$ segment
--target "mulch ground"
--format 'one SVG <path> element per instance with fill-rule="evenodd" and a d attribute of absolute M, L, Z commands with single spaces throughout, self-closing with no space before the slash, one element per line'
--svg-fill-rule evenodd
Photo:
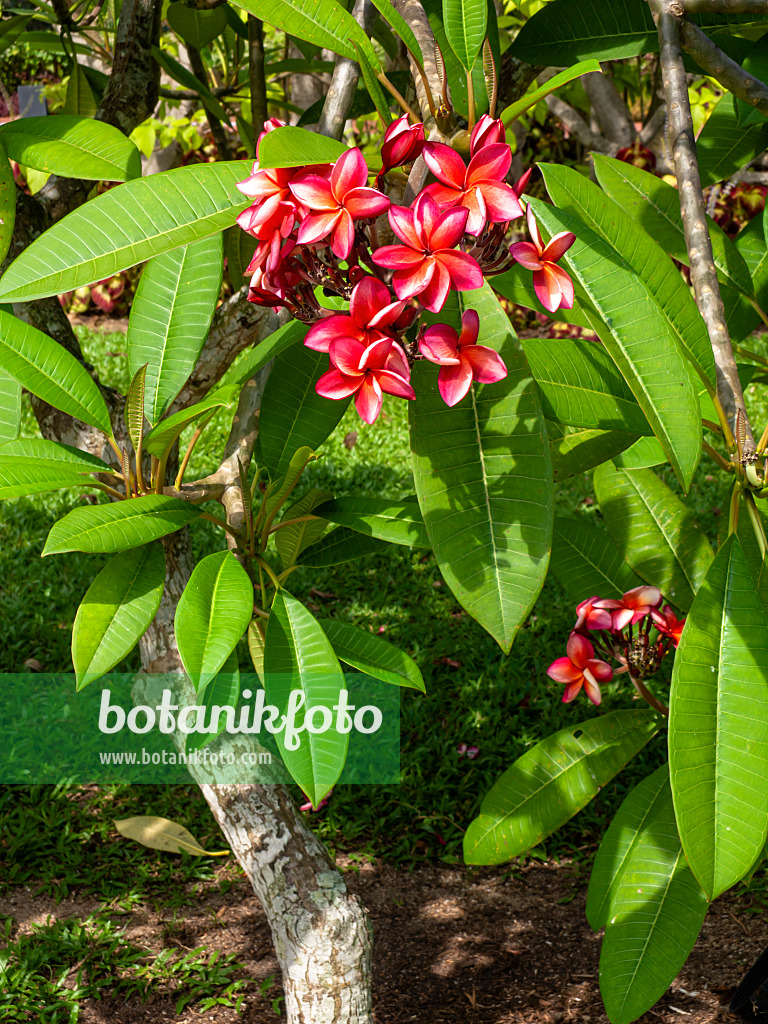
<path fill-rule="evenodd" d="M 556 1024 L 567 1022 L 607 1024 L 598 989 L 599 936 L 592 935 L 584 916 L 586 879 L 570 866 L 534 863 L 514 872 L 421 866 L 409 872 L 371 863 L 345 873 L 349 887 L 360 894 L 371 915 L 375 929 L 374 1000 L 376 1024 Z M 260 982 L 270 975 L 279 976 L 266 920 L 248 885 L 239 879 L 224 896 L 215 885 L 196 896 L 193 905 L 174 912 L 139 910 L 129 916 L 126 937 L 138 945 L 159 949 L 162 935 L 182 951 L 203 945 L 237 955 L 255 984 L 249 987 L 243 1015 L 221 1008 L 200 1015 L 191 1011 L 175 1016 L 172 996 L 159 994 L 150 1002 L 105 1000 L 83 1004 L 80 1023 L 143 1024 L 210 1022 L 217 1024 L 278 1024 L 269 1002 L 280 992 L 275 984 L 265 999 L 258 991 Z M 702 1024 L 729 1018 L 727 1008 L 732 990 L 768 942 L 768 923 L 763 913 L 749 913 L 752 897 L 743 894 L 722 896 L 712 908 L 691 957 L 666 997 L 642 1019 L 643 1024 Z M 85 916 L 97 907 L 82 900 L 65 900 L 58 904 L 21 889 L 0 901 L 0 915 L 12 915 L 22 933 L 49 917 Z"/>

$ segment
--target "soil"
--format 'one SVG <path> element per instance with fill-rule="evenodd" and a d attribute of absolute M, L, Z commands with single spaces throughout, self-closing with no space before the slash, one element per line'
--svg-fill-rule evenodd
<path fill-rule="evenodd" d="M 376 1024 L 566 1024 L 607 1024 L 597 985 L 600 937 L 591 933 L 584 917 L 587 875 L 576 866 L 534 862 L 510 871 L 424 865 L 407 872 L 382 864 L 341 864 L 349 887 L 360 895 L 370 913 L 375 930 L 374 1001 Z M 157 993 L 150 1003 L 109 999 L 83 1004 L 79 1024 L 159 1024 L 173 1021 L 182 1024 L 279 1024 L 270 1002 L 279 994 L 278 971 L 265 918 L 247 883 L 239 876 L 225 895 L 214 882 L 195 894 L 193 903 L 174 912 L 142 909 L 130 913 L 125 937 L 134 943 L 159 950 L 162 941 L 184 951 L 203 945 L 232 954 L 248 965 L 247 976 L 252 979 L 242 1015 L 222 1007 L 200 1015 L 190 1010 L 176 1017 L 172 993 Z M 768 942 L 768 921 L 752 896 L 745 892 L 723 896 L 712 907 L 692 955 L 667 995 L 642 1019 L 642 1024 L 709 1024 L 719 1018 L 737 1020 L 726 1013 L 732 991 Z M 83 917 L 99 908 L 86 900 L 73 898 L 56 904 L 19 887 L 12 896 L 0 900 L 0 915 L 13 915 L 20 933 L 50 917 Z M 259 995 L 259 985 L 270 976 L 276 977 L 266 996 Z"/>

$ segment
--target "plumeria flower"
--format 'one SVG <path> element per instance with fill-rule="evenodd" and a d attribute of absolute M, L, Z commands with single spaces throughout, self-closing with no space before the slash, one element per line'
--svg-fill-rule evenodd
<path fill-rule="evenodd" d="M 298 244 L 303 245 L 315 243 L 330 236 L 330 249 L 340 259 L 347 259 L 353 247 L 355 234 L 354 220 L 374 218 L 385 212 L 390 206 L 390 200 L 376 189 L 367 187 L 368 170 L 364 157 L 359 149 L 349 149 L 336 162 L 328 179 L 318 175 L 308 175 L 291 186 L 292 193 L 310 212 L 302 222 L 298 234 Z"/>
<path fill-rule="evenodd" d="M 297 218 L 304 215 L 304 210 L 296 200 L 289 187 L 292 182 L 306 175 L 306 169 L 302 168 L 260 170 L 255 162 L 252 176 L 237 184 L 238 190 L 257 201 L 239 215 L 237 221 L 240 227 L 260 241 L 253 259 L 261 264 L 266 263 L 271 271 L 276 268 L 282 243 L 293 231 Z"/>
<path fill-rule="evenodd" d="M 447 145 L 429 142 L 424 145 L 423 157 L 429 168 L 438 180 L 424 189 L 442 208 L 464 207 L 469 214 L 465 230 L 475 236 L 480 234 L 488 221 L 495 223 L 508 222 L 522 215 L 522 209 L 515 191 L 503 180 L 510 168 L 512 156 L 509 146 L 502 144 L 488 145 L 476 152 L 467 167 L 457 152 Z"/>
<path fill-rule="evenodd" d="M 527 169 L 512 187 L 518 199 L 522 196 L 526 189 L 530 178 L 534 169 L 532 167 Z"/>
<path fill-rule="evenodd" d="M 582 602 L 577 606 L 577 619 L 574 629 L 603 630 L 610 630 L 612 626 L 612 615 L 610 611 L 602 607 L 595 607 L 600 600 L 599 596 L 594 596 Z"/>
<path fill-rule="evenodd" d="M 342 337 L 331 341 L 329 350 L 331 369 L 321 376 L 316 385 L 317 393 L 330 399 L 342 399 L 354 395 L 356 409 L 363 420 L 371 425 L 381 412 L 383 392 L 409 399 L 415 398 L 415 394 L 409 382 L 410 372 L 406 356 L 400 345 L 389 338 L 382 338 L 366 347 L 354 337 Z"/>
<path fill-rule="evenodd" d="M 483 283 L 483 275 L 479 266 L 470 255 L 454 249 L 464 234 L 468 213 L 463 207 L 442 212 L 432 197 L 422 191 L 411 209 L 393 205 L 389 211 L 389 221 L 393 231 L 403 244 L 383 246 L 372 254 L 373 261 L 380 266 L 396 270 L 391 281 L 399 300 L 417 296 L 424 307 L 433 312 L 440 312 L 451 289 L 459 291 L 478 289 Z"/>
<path fill-rule="evenodd" d="M 601 703 L 600 682 L 608 682 L 613 678 L 613 672 L 611 666 L 605 662 L 595 658 L 593 645 L 585 638 L 575 633 L 571 633 L 567 645 L 567 656 L 554 661 L 547 670 L 547 674 L 556 681 L 565 684 L 566 688 L 562 700 L 566 703 L 573 701 L 583 687 L 588 698 L 595 706 Z"/>
<path fill-rule="evenodd" d="M 425 358 L 441 366 L 438 376 L 438 385 L 441 396 L 448 406 L 453 406 L 465 397 L 473 380 L 483 383 L 493 383 L 507 377 L 507 369 L 499 354 L 491 348 L 477 344 L 480 323 L 478 313 L 474 310 L 466 310 L 462 317 L 462 328 L 460 336 L 451 326 L 439 324 L 429 327 L 420 338 L 419 349 Z"/>
<path fill-rule="evenodd" d="M 479 753 L 479 747 L 461 742 L 457 748 L 457 752 L 460 759 L 465 756 L 470 760 L 475 760 Z"/>
<path fill-rule="evenodd" d="M 409 124 L 408 114 L 404 114 L 387 127 L 381 147 L 382 169 L 379 176 L 383 176 L 391 169 L 413 161 L 421 154 L 424 144 L 424 132 L 423 123 Z"/>
<path fill-rule="evenodd" d="M 532 241 L 523 241 L 512 244 L 509 251 L 516 261 L 526 268 L 533 271 L 533 283 L 535 292 L 540 302 L 550 313 L 560 308 L 572 309 L 574 301 L 574 288 L 570 277 L 557 263 L 574 242 L 576 236 L 570 232 L 562 232 L 553 237 L 548 244 L 544 245 L 530 205 L 527 210 L 527 218 L 529 230 Z"/>
<path fill-rule="evenodd" d="M 606 609 L 612 611 L 612 628 L 616 631 L 623 630 L 628 624 L 635 624 L 644 618 L 661 604 L 661 593 L 659 589 L 653 586 L 642 585 L 632 589 L 624 594 L 620 600 L 612 599 L 604 599 L 594 603 L 598 609 Z"/>
<path fill-rule="evenodd" d="M 669 605 L 660 610 L 651 610 L 651 617 L 654 624 L 661 634 L 672 639 L 676 648 L 681 638 L 686 619 L 678 620 L 675 614 Z"/>
<path fill-rule="evenodd" d="M 371 276 L 367 276 L 353 288 L 350 304 L 350 314 L 334 314 L 322 320 L 310 329 L 305 338 L 305 345 L 313 350 L 327 352 L 332 341 L 339 337 L 354 338 L 366 348 L 376 341 L 392 337 L 389 328 L 400 328 L 406 308 L 406 300 L 392 301 L 389 289 L 379 280 Z M 417 311 L 408 309 L 406 319 L 412 319 Z"/>
<path fill-rule="evenodd" d="M 312 802 L 308 800 L 300 806 L 300 811 L 305 812 L 318 812 L 327 806 L 333 793 L 332 789 L 320 802 L 317 807 L 313 806 Z"/>
<path fill-rule="evenodd" d="M 473 156 L 485 146 L 506 143 L 506 134 L 503 122 L 499 119 L 494 119 L 485 113 L 476 123 L 470 136 L 470 155 Z"/>

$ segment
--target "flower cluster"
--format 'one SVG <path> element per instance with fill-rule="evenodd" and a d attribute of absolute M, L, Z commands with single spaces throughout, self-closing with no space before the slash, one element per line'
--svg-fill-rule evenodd
<path fill-rule="evenodd" d="M 615 674 L 629 673 L 630 678 L 641 683 L 643 679 L 656 673 L 665 655 L 679 643 L 685 620 L 678 620 L 670 606 L 661 607 L 662 597 L 658 588 L 644 585 L 630 590 L 619 599 L 602 599 L 596 596 L 581 602 L 576 609 L 577 619 L 567 644 L 567 655 L 554 661 L 547 670 L 548 675 L 557 682 L 565 684 L 564 702 L 571 702 L 583 688 L 589 700 L 597 706 L 601 700 L 599 683 L 610 681 Z M 614 671 L 607 659 L 614 659 L 620 666 Z"/>
<path fill-rule="evenodd" d="M 556 265 L 574 238 L 560 234 L 544 247 L 529 207 L 528 224 L 533 242 L 505 243 L 510 223 L 524 214 L 521 199 L 530 171 L 514 186 L 506 182 L 513 158 L 502 122 L 484 115 L 471 132 L 468 164 L 449 145 L 425 140 L 423 124 L 410 124 L 406 114 L 388 127 L 381 145 L 382 168 L 371 187 L 366 162 L 359 149 L 348 149 L 334 164 L 274 169 L 259 167 L 258 146 L 265 134 L 283 126 L 276 118 L 266 122 L 258 141 L 253 174 L 237 187 L 254 202 L 237 220 L 256 240 L 256 250 L 247 271 L 251 276 L 249 299 L 257 304 L 287 308 L 294 317 L 310 325 L 304 344 L 329 355 L 329 369 L 316 384 L 318 393 L 334 400 L 353 396 L 360 416 L 371 424 L 381 411 L 383 393 L 414 399 L 409 368 L 421 357 L 439 365 L 438 388 L 448 406 L 463 400 L 473 381 L 493 384 L 508 374 L 499 354 L 478 342 L 480 322 L 474 310 L 465 311 L 460 332 L 440 322 L 419 330 L 415 324 L 422 311 L 439 314 L 451 293 L 476 290 L 488 276 L 507 270 L 515 260 L 532 270 L 537 294 L 549 310 L 573 305 L 573 287 L 567 273 Z M 435 180 L 425 186 L 408 206 L 394 204 L 383 189 L 387 174 L 422 157 Z M 348 315 L 321 306 L 322 295 L 335 295 L 350 303 Z M 380 218 L 386 213 L 392 243 L 379 245 Z"/>

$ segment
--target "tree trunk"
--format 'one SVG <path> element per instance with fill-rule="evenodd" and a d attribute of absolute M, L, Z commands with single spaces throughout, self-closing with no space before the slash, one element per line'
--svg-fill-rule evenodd
<path fill-rule="evenodd" d="M 359 898 L 348 893 L 344 880 L 321 843 L 307 826 L 285 785 L 227 785 L 206 780 L 204 767 L 194 769 L 195 778 L 216 819 L 260 901 L 269 922 L 282 975 L 288 1024 L 371 1024 L 371 929 Z M 177 673 L 182 670 L 172 627 L 177 603 L 194 565 L 187 531 L 182 531 L 165 539 L 167 572 L 164 598 L 155 620 L 141 642 L 142 663 L 145 673 Z"/>

